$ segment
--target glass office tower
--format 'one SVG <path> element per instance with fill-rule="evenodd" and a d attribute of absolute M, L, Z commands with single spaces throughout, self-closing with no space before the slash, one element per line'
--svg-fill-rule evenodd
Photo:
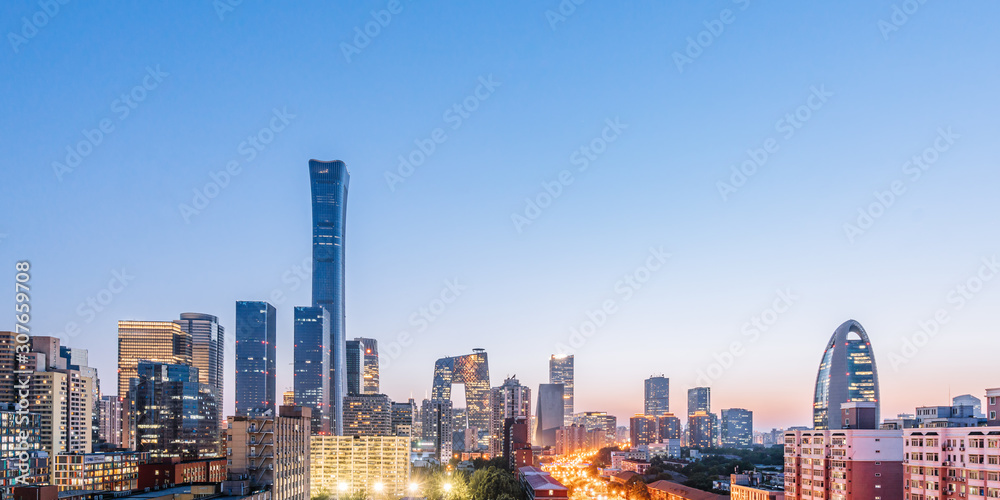
<path fill-rule="evenodd" d="M 331 433 L 331 415 L 327 405 L 331 404 L 329 387 L 330 363 L 329 335 L 330 315 L 323 307 L 300 307 L 294 307 L 294 398 L 296 405 L 311 407 L 313 421 L 312 434 Z"/>
<path fill-rule="evenodd" d="M 219 451 L 218 424 L 215 420 L 217 413 L 217 403 L 211 386 L 199 382 L 198 369 L 194 366 L 144 361 L 139 361 L 137 368 L 137 377 L 130 379 L 131 404 L 134 405 L 137 451 L 150 452 L 152 457 L 194 459 L 217 456 Z"/>
<path fill-rule="evenodd" d="M 489 427 L 489 396 L 490 386 L 487 353 L 482 349 L 474 349 L 474 353 L 462 356 L 443 358 L 436 361 L 434 369 L 434 377 L 431 396 L 433 401 L 451 400 L 451 389 L 453 383 L 461 383 L 465 385 L 466 405 L 468 413 L 469 425 L 478 429 L 481 433 L 485 434 Z"/>
<path fill-rule="evenodd" d="M 745 409 L 734 408 L 721 410 L 721 437 L 723 446 L 731 448 L 750 448 L 753 444 L 753 412 Z"/>
<path fill-rule="evenodd" d="M 309 160 L 313 223 L 313 239 L 312 300 L 313 306 L 321 306 L 329 313 L 327 346 L 330 360 L 329 373 L 329 396 L 326 402 L 331 425 L 331 432 L 341 436 L 343 399 L 347 392 L 346 359 L 345 308 L 344 288 L 345 280 L 345 248 L 346 208 L 349 180 L 349 173 L 344 162 Z"/>
<path fill-rule="evenodd" d="M 551 355 L 549 363 L 549 384 L 562 384 L 564 388 L 564 426 L 571 426 L 574 412 L 574 355 L 560 354 L 562 355 Z"/>
<path fill-rule="evenodd" d="M 277 415 L 276 399 L 276 309 L 271 304 L 261 301 L 236 301 L 236 348 L 236 375 L 235 379 L 236 391 L 236 415 L 241 416 L 260 415 L 269 410 L 272 416 Z"/>
<path fill-rule="evenodd" d="M 130 379 L 137 377 L 137 366 L 140 360 L 179 364 L 192 364 L 192 342 L 191 335 L 174 322 L 166 321 L 141 321 L 123 320 L 118 322 L 118 393 L 120 399 L 126 400 Z"/>
<path fill-rule="evenodd" d="M 379 368 L 378 347 L 377 340 L 369 338 L 357 338 L 356 340 L 360 342 L 362 350 L 362 392 L 366 394 L 379 394 Z"/>
<path fill-rule="evenodd" d="M 186 332 L 191 335 L 192 363 L 199 371 L 199 381 L 212 387 L 213 391 L 220 402 L 224 400 L 224 355 L 225 351 L 224 328 L 220 325 L 217 316 L 199 313 L 182 313 L 179 320 L 174 321 Z M 218 404 L 217 421 L 221 426 L 223 406 Z"/>
<path fill-rule="evenodd" d="M 665 414 L 670 412 L 669 407 L 669 379 L 662 375 L 658 376 L 652 376 L 644 381 L 644 414 L 655 417 Z"/>
<path fill-rule="evenodd" d="M 706 387 L 697 387 L 688 390 L 688 404 L 687 413 L 689 417 L 699 411 L 707 413 L 711 413 L 710 402 L 710 388 Z"/>
<path fill-rule="evenodd" d="M 879 405 L 879 388 L 877 370 L 868 335 L 860 324 L 854 320 L 849 320 L 838 327 L 828 343 L 819 368 L 814 396 L 814 429 L 841 429 L 841 404 L 849 402 L 874 402 L 876 406 L 876 422 L 880 422 Z"/>
<path fill-rule="evenodd" d="M 348 395 L 357 395 L 362 393 L 362 372 L 363 360 L 361 343 L 358 339 L 346 341 L 346 377 L 347 391 Z"/>

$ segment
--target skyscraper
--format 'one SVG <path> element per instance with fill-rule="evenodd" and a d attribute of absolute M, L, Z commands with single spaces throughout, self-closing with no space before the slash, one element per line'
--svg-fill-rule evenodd
<path fill-rule="evenodd" d="M 723 446 L 731 448 L 750 448 L 753 443 L 753 412 L 748 410 L 737 408 L 731 409 L 723 409 L 721 412 L 721 429 L 720 433 Z"/>
<path fill-rule="evenodd" d="M 235 336 L 236 348 L 236 416 L 258 415 L 270 410 L 272 416 L 276 415 L 276 310 L 271 304 L 261 301 L 236 301 L 236 332 Z"/>
<path fill-rule="evenodd" d="M 14 372 L 17 369 L 15 353 L 17 343 L 15 333 L 8 331 L 0 331 L 0 403 L 16 403 L 15 381 Z"/>
<path fill-rule="evenodd" d="M 490 385 L 487 353 L 482 349 L 474 349 L 472 354 L 462 356 L 443 358 L 436 361 L 434 369 L 434 377 L 431 396 L 433 401 L 451 400 L 451 388 L 453 383 L 461 383 L 465 385 L 466 405 L 468 412 L 469 425 L 485 432 L 489 425 L 489 397 Z"/>
<path fill-rule="evenodd" d="M 564 389 L 561 384 L 539 384 L 538 397 L 533 444 L 539 446 L 556 446 L 556 430 L 564 425 L 565 419 L 563 413 L 565 408 L 563 399 Z"/>
<path fill-rule="evenodd" d="M 323 307 L 294 307 L 294 400 L 297 405 L 308 407 L 312 409 L 311 415 L 313 424 L 312 434 L 329 433 L 331 415 L 327 405 L 331 403 L 329 382 L 330 370 L 329 328 L 330 322 L 330 315 Z"/>
<path fill-rule="evenodd" d="M 366 338 L 358 338 L 354 340 L 361 342 L 362 356 L 362 392 L 366 394 L 379 394 L 379 368 L 378 345 L 376 339 Z"/>
<path fill-rule="evenodd" d="M 220 325 L 216 316 L 199 313 L 182 313 L 179 320 L 173 321 L 191 336 L 192 353 L 191 358 L 191 364 L 199 370 L 200 383 L 209 385 L 215 394 L 218 402 L 224 401 L 224 357 L 225 351 L 224 328 Z M 217 406 L 219 413 L 216 421 L 221 425 L 223 408 L 221 404 Z"/>
<path fill-rule="evenodd" d="M 709 448 L 714 445 L 712 437 L 714 435 L 713 422 L 713 415 L 703 411 L 697 411 L 688 417 L 689 427 L 689 437 L 688 446 L 694 448 Z"/>
<path fill-rule="evenodd" d="M 329 393 L 327 402 L 332 434 L 341 435 L 342 427 L 343 397 L 347 394 L 345 304 L 345 254 L 346 208 L 349 183 L 349 173 L 343 161 L 328 161 L 309 160 L 311 189 L 313 226 L 312 246 L 313 250 L 312 300 L 313 306 L 322 306 L 329 314 L 328 327 L 329 339 L 326 344 L 329 354 Z"/>
<path fill-rule="evenodd" d="M 388 396 L 380 394 L 361 394 L 346 396 L 344 400 L 344 436 L 394 436 L 392 424 L 392 402 Z"/>
<path fill-rule="evenodd" d="M 646 446 L 657 441 L 658 435 L 657 419 L 655 417 L 648 415 L 637 414 L 630 419 L 630 443 L 632 447 Z"/>
<path fill-rule="evenodd" d="M 574 412 L 574 355 L 561 354 L 559 355 L 551 355 L 549 363 L 549 384 L 562 384 L 564 388 L 564 425 L 568 426 L 572 424 L 572 420 Z"/>
<path fill-rule="evenodd" d="M 657 423 L 658 433 L 657 442 L 662 443 L 669 439 L 681 439 L 681 421 L 672 413 L 666 413 L 657 417 Z"/>
<path fill-rule="evenodd" d="M 696 412 L 701 411 L 707 413 L 711 413 L 710 396 L 710 388 L 706 387 L 697 387 L 688 390 L 688 402 L 687 413 L 689 417 Z"/>
<path fill-rule="evenodd" d="M 346 382 L 348 395 L 354 395 L 361 394 L 363 385 L 362 379 L 363 362 L 362 347 L 359 339 L 346 341 L 346 360 L 345 364 L 346 368 Z"/>
<path fill-rule="evenodd" d="M 143 321 L 123 320 L 118 322 L 118 395 L 123 401 L 127 396 L 130 379 L 137 377 L 137 367 L 139 360 L 143 360 L 174 364 L 192 364 L 192 348 L 191 335 L 183 330 L 178 323 L 166 321 Z"/>
<path fill-rule="evenodd" d="M 448 400 L 425 400 L 422 403 L 420 414 L 422 422 L 422 439 L 434 444 L 436 458 L 443 463 L 447 463 L 452 458 L 453 442 L 453 423 L 452 402 Z"/>
<path fill-rule="evenodd" d="M 665 413 L 669 413 L 669 379 L 661 375 L 657 376 L 652 376 L 644 381 L 644 413 L 649 416 L 658 417 Z"/>
<path fill-rule="evenodd" d="M 517 417 L 531 418 L 530 388 L 521 385 L 516 378 L 511 377 L 506 379 L 502 385 L 490 390 L 490 450 L 491 456 L 498 456 L 503 454 L 505 420 Z"/>
<path fill-rule="evenodd" d="M 849 320 L 837 328 L 827 344 L 819 369 L 815 385 L 813 421 L 815 429 L 841 429 L 841 404 L 848 402 L 861 402 L 866 401 L 876 403 L 876 421 L 880 421 L 879 408 L 879 389 L 877 369 L 869 338 L 862 326 L 856 320 Z"/>
<path fill-rule="evenodd" d="M 216 400 L 210 385 L 201 383 L 197 367 L 186 365 L 141 361 L 137 365 L 137 376 L 130 380 L 130 402 L 134 407 L 137 434 L 136 439 L 137 451 L 150 452 L 152 457 L 194 459 L 218 455 L 219 448 Z"/>

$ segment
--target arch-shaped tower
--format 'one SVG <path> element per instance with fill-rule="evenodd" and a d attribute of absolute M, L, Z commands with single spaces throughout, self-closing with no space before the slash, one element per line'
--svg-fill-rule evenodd
<path fill-rule="evenodd" d="M 841 429 L 841 404 L 849 402 L 874 402 L 876 409 L 876 421 L 881 422 L 879 408 L 880 396 L 877 369 L 874 356 L 868 335 L 860 323 L 854 320 L 848 320 L 837 328 L 827 345 L 823 355 L 816 380 L 813 417 L 815 429 Z"/>

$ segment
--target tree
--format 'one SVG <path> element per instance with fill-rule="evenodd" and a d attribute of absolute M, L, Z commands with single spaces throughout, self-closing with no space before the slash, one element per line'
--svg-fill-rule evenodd
<path fill-rule="evenodd" d="M 502 495 L 506 495 L 515 500 L 521 498 L 522 492 L 521 488 L 513 474 L 505 470 L 494 467 L 488 467 L 488 468 L 477 470 L 472 476 L 469 483 L 470 500 L 493 500 Z"/>
<path fill-rule="evenodd" d="M 631 500 L 650 500 L 650 497 L 647 486 L 640 476 L 634 476 L 626 483 L 625 491 L 627 498 Z"/>

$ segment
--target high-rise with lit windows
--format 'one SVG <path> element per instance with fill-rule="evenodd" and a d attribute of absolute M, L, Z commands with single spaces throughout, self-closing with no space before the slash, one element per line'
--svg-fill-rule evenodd
<path fill-rule="evenodd" d="M 179 324 L 169 321 L 142 321 L 124 320 L 118 322 L 118 394 L 121 399 L 125 400 L 129 387 L 129 380 L 137 377 L 137 368 L 139 360 L 175 364 L 192 364 L 192 347 L 191 334 L 183 330 Z"/>
<path fill-rule="evenodd" d="M 235 379 L 236 393 L 236 415 L 241 416 L 260 414 L 270 411 L 271 416 L 276 415 L 276 310 L 271 304 L 261 301 L 237 301 L 236 306 L 236 330 L 235 335 L 236 349 L 236 375 Z"/>
<path fill-rule="evenodd" d="M 329 417 L 331 433 L 341 436 L 343 428 L 343 399 L 347 394 L 346 358 L 345 289 L 345 253 L 346 207 L 349 184 L 349 173 L 344 162 L 309 160 L 312 209 L 312 241 L 313 257 L 312 280 L 312 306 L 322 307 L 329 313 L 329 321 L 327 346 L 330 360 L 328 381 L 329 393 L 325 403 L 328 409 L 325 413 Z"/>
<path fill-rule="evenodd" d="M 191 338 L 191 364 L 199 369 L 199 382 L 210 386 L 219 402 L 224 401 L 224 377 L 225 339 L 225 330 L 219 323 L 218 318 L 214 315 L 199 313 L 182 313 L 179 320 L 174 320 Z M 219 405 L 216 421 L 220 426 L 223 419 L 222 405 Z"/>
<path fill-rule="evenodd" d="M 650 416 L 657 417 L 670 411 L 669 404 L 669 379 L 661 375 L 657 376 L 652 376 L 644 381 L 644 414 Z"/>
<path fill-rule="evenodd" d="M 312 434 L 325 434 L 330 432 L 330 418 L 329 411 L 330 395 L 329 376 L 331 372 L 330 366 L 329 332 L 330 314 L 322 307 L 294 307 L 294 400 L 297 405 L 311 408 Z"/>
<path fill-rule="evenodd" d="M 872 402 L 876 404 L 876 421 L 880 421 L 879 408 L 879 389 L 877 369 L 869 338 L 862 326 L 856 320 L 849 320 L 838 327 L 828 342 L 821 361 L 815 385 L 813 413 L 813 425 L 815 429 L 841 429 L 841 404 L 851 402 Z"/>
<path fill-rule="evenodd" d="M 549 384 L 563 384 L 564 414 L 564 420 L 563 424 L 566 426 L 572 425 L 574 412 L 574 356 L 567 354 L 560 354 L 558 355 L 551 355 L 549 363 Z"/>

